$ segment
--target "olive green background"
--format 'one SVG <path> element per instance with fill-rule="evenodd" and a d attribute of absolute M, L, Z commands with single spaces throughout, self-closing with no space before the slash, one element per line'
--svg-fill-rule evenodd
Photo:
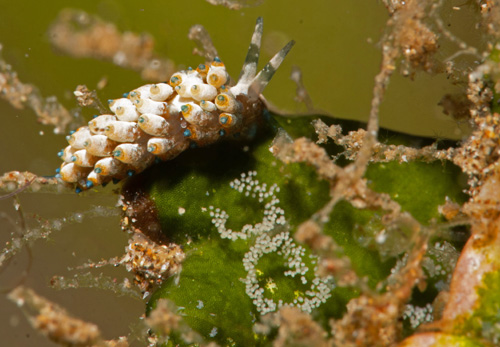
<path fill-rule="evenodd" d="M 199 64 L 203 59 L 191 54 L 194 44 L 187 39 L 188 29 L 195 24 L 203 24 L 210 33 L 217 48 L 231 75 L 236 77 L 244 59 L 256 18 L 263 15 L 264 27 L 262 65 L 290 39 L 298 41 L 264 93 L 269 100 L 289 112 L 304 112 L 304 106 L 294 101 L 295 87 L 289 76 L 293 64 L 302 68 L 305 83 L 316 108 L 322 109 L 337 117 L 365 120 L 369 111 L 374 77 L 380 64 L 379 40 L 384 31 L 387 13 L 380 1 L 348 1 L 314 0 L 307 1 L 267 0 L 262 5 L 237 12 L 214 6 L 200 0 L 139 2 L 130 0 L 77 2 L 57 1 L 31 1 L 17 2 L 0 0 L 0 42 L 3 46 L 3 56 L 18 73 L 21 81 L 37 85 L 44 96 L 55 95 L 68 108 L 77 107 L 71 93 L 79 83 L 93 88 L 102 77 L 108 78 L 108 85 L 99 94 L 104 101 L 143 84 L 138 73 L 92 59 L 77 59 L 56 53 L 51 47 L 47 35 L 48 28 L 61 9 L 73 6 L 113 22 L 121 29 L 153 34 L 157 43 L 157 52 L 174 60 L 181 68 Z M 57 292 L 47 287 L 50 276 L 70 273 L 65 268 L 81 264 L 89 259 L 98 260 L 120 255 L 128 237 L 120 230 L 117 217 L 86 219 L 83 223 L 69 226 L 52 234 L 48 242 L 38 241 L 31 249 L 33 262 L 26 277 L 20 276 L 28 264 L 28 252 L 24 249 L 0 274 L 0 289 L 5 290 L 22 280 L 41 294 L 66 307 L 74 315 L 98 324 L 107 338 L 128 334 L 128 328 L 145 309 L 141 301 L 116 296 L 101 290 L 82 289 Z M 381 125 L 392 129 L 422 135 L 461 138 L 460 126 L 442 113 L 438 102 L 444 94 L 459 92 L 462 87 L 451 84 L 444 74 L 432 76 L 418 73 L 413 80 L 396 75 L 391 81 L 381 112 Z M 41 175 L 51 175 L 61 162 L 56 154 L 66 143 L 63 135 L 54 135 L 51 127 L 38 124 L 31 110 L 16 110 L 0 99 L 1 136 L 0 173 L 12 170 L 28 170 Z M 103 194 L 88 193 L 81 195 L 24 194 L 19 197 L 28 220 L 37 214 L 45 218 L 61 218 L 69 213 L 88 210 L 93 205 L 113 206 L 118 199 L 109 186 Z M 20 311 L 2 297 L 0 301 L 0 333 L 2 345 L 29 346 L 49 346 L 53 345 L 30 328 Z M 465 41 L 479 45 L 483 43 L 474 25 L 477 15 L 474 8 L 466 4 L 458 11 L 451 11 L 451 5 L 462 6 L 463 2 L 447 1 L 442 12 L 444 23 Z M 17 219 L 11 200 L 0 200 L 0 243 L 8 241 L 13 228 L 5 219 L 6 215 Z M 441 58 L 451 55 L 457 48 L 451 44 L 442 41 Z M 121 278 L 126 274 L 124 269 L 105 269 L 107 274 Z M 94 111 L 85 110 L 84 114 L 89 117 Z M 467 56 L 460 64 L 471 62 Z"/>

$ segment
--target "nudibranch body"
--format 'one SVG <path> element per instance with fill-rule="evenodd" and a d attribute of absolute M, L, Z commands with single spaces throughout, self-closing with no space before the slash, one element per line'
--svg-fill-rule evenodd
<path fill-rule="evenodd" d="M 67 137 L 69 145 L 58 153 L 63 162 L 56 175 L 66 182 L 76 185 L 77 192 L 112 181 L 116 182 L 133 174 L 141 172 L 156 161 L 172 159 L 191 146 L 207 146 L 225 137 L 251 133 L 257 123 L 261 120 L 265 106 L 261 100 L 260 95 L 295 42 L 290 42 L 271 59 L 258 74 L 257 70 L 263 26 L 263 19 L 259 17 L 238 82 L 233 85 L 224 65 L 219 58 L 215 58 L 211 63 L 201 64 L 195 69 L 190 69 L 173 74 L 167 83 L 148 84 L 131 91 L 122 98 L 109 101 L 109 107 L 112 113 L 97 116 L 85 126 L 81 127 Z"/>

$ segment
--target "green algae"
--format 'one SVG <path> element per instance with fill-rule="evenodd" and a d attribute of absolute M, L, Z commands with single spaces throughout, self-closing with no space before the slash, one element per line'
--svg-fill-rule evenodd
<path fill-rule="evenodd" d="M 466 347 L 484 347 L 489 345 L 484 344 L 479 341 L 462 336 L 449 334 L 437 333 L 436 342 L 432 345 L 437 347 L 442 346 Z"/>
<path fill-rule="evenodd" d="M 460 316 L 455 319 L 454 332 L 458 335 L 463 335 L 469 337 L 483 339 L 491 342 L 497 346 L 500 342 L 500 271 L 494 271 L 485 274 L 482 283 L 476 289 L 478 300 L 473 310 L 464 315 Z"/>
<path fill-rule="evenodd" d="M 179 311 L 187 323 L 207 340 L 212 340 L 224 345 L 234 342 L 238 344 L 264 344 L 265 337 L 253 334 L 252 326 L 260 317 L 259 310 L 246 291 L 244 280 L 248 275 L 242 260 L 260 238 L 259 233 L 249 234 L 247 238 L 234 241 L 223 239 L 212 222 L 215 211 L 225 211 L 228 216 L 224 221 L 224 229 L 240 230 L 246 224 L 254 225 L 263 220 L 266 200 L 262 201 L 229 186 L 236 179 L 244 180 L 240 174 L 257 172 L 253 179 L 270 186 L 274 184 L 280 189 L 275 194 L 279 201 L 276 206 L 282 208 L 287 222 L 269 231 L 269 239 L 283 232 L 294 233 L 298 225 L 309 218 L 329 200 L 327 183 L 318 179 L 313 169 L 303 164 L 285 165 L 269 153 L 274 131 L 269 129 L 262 132 L 256 140 L 251 142 L 223 142 L 207 148 L 194 149 L 174 160 L 159 165 L 144 173 L 151 198 L 156 204 L 163 229 L 170 239 L 183 245 L 187 255 L 180 277 L 166 281 L 149 302 L 149 310 L 159 298 L 167 298 L 183 309 Z M 446 197 L 460 202 L 464 199 L 458 170 L 452 164 L 411 162 L 402 164 L 395 163 L 370 165 L 367 175 L 370 185 L 374 190 L 390 194 L 402 207 L 424 224 L 438 217 L 438 206 L 443 204 Z M 347 202 L 341 202 L 336 205 L 324 230 L 325 234 L 332 236 L 350 259 L 359 276 L 366 276 L 372 288 L 387 277 L 396 260 L 395 255 L 382 256 L 376 247 L 368 247 L 359 238 L 359 230 L 369 227 L 378 229 L 377 221 L 383 211 L 357 209 Z M 306 284 L 302 284 L 300 276 L 292 277 L 283 275 L 289 267 L 282 256 L 275 252 L 264 253 L 255 264 L 256 280 L 263 293 L 262 298 L 290 304 L 306 293 L 314 277 L 315 257 L 310 258 L 308 249 L 303 248 L 307 265 Z M 312 312 L 326 322 L 327 317 L 341 317 L 349 300 L 357 295 L 357 288 L 346 289 L 331 285 L 329 297 Z M 289 122 L 302 125 L 293 132 L 296 137 L 312 130 L 309 119 Z M 202 301 L 204 309 L 197 308 Z"/>
<path fill-rule="evenodd" d="M 463 193 L 464 179 L 459 168 L 449 162 L 439 162 L 427 163 L 415 161 L 407 163 L 390 162 L 370 165 L 367 171 L 366 176 L 370 183 L 369 185 L 374 191 L 388 193 L 392 199 L 399 203 L 404 210 L 410 213 L 421 223 L 426 224 L 432 219 L 436 219 L 439 217 L 438 206 L 443 205 L 446 197 L 455 202 L 462 203 L 466 201 L 467 196 Z"/>
<path fill-rule="evenodd" d="M 210 339 L 211 335 L 221 344 L 225 345 L 232 339 L 242 346 L 246 342 L 253 341 L 252 325 L 255 318 L 254 308 L 250 298 L 246 295 L 244 285 L 239 279 L 245 276 L 245 271 L 241 262 L 242 252 L 235 247 L 228 240 L 207 240 L 198 244 L 189 251 L 178 283 L 175 283 L 176 279 L 172 278 L 162 285 L 162 289 L 156 292 L 151 299 L 149 309 L 153 308 L 157 298 L 167 298 L 175 302 L 185 322 L 192 327 L 205 338 Z M 178 344 L 183 341 L 173 341 Z M 221 254 L 221 249 L 225 250 Z"/>

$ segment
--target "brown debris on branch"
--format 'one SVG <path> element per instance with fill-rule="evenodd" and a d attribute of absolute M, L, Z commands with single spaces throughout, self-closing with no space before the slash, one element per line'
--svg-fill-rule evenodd
<path fill-rule="evenodd" d="M 500 8 L 498 5 L 498 1 L 494 0 L 477 0 L 478 5 L 480 6 L 481 12 L 485 26 L 490 34 L 496 38 L 500 37 Z"/>
<path fill-rule="evenodd" d="M 107 114 L 107 109 L 103 105 L 97 95 L 97 92 L 94 90 L 90 91 L 85 85 L 78 85 L 76 89 L 73 93 L 77 99 L 78 103 L 81 107 L 91 107 L 96 109 L 102 114 Z"/>
<path fill-rule="evenodd" d="M 181 268 L 181 264 L 185 257 L 185 255 L 180 246 L 175 244 L 165 245 L 159 245 L 151 241 L 137 230 L 130 240 L 125 254 L 120 261 L 120 264 L 125 265 L 127 271 L 131 272 L 135 275 L 134 282 L 143 293 L 151 292 L 152 288 L 160 284 L 167 278 L 179 273 Z"/>
<path fill-rule="evenodd" d="M 307 244 L 316 254 L 320 256 L 320 260 L 317 272 L 320 276 L 325 277 L 333 275 L 339 286 L 345 286 L 358 287 L 364 292 L 370 292 L 369 288 L 364 280 L 358 277 L 352 266 L 350 258 L 345 255 L 341 247 L 339 247 L 331 237 L 323 234 L 319 225 L 312 220 L 308 220 L 299 226 L 293 237 L 298 241 Z"/>
<path fill-rule="evenodd" d="M 487 276 L 500 270 L 498 255 L 500 251 L 500 207 L 500 138 L 499 131 L 500 115 L 492 110 L 494 96 L 498 91 L 498 82 L 489 84 L 488 81 L 499 81 L 500 71 L 498 63 L 488 60 L 470 73 L 467 94 L 470 104 L 470 123 L 473 130 L 471 136 L 458 148 L 453 160 L 469 177 L 469 191 L 470 199 L 457 211 L 468 217 L 471 225 L 471 236 L 464 247 L 454 270 L 447 302 L 445 303 L 441 319 L 431 324 L 428 329 L 438 330 L 442 334 L 452 334 L 456 332 L 455 328 L 456 322 L 466 321 L 481 302 L 480 291 Z M 468 332 L 467 336 L 498 342 L 498 332 L 493 332 L 478 318 L 476 324 L 483 324 L 482 330 Z M 414 335 L 408 339 L 406 346 L 415 346 L 436 338 L 432 333 Z M 487 2 L 483 5 L 490 7 L 491 12 L 482 12 L 489 30 L 491 17 L 497 15 L 499 3 L 495 2 Z"/>
<path fill-rule="evenodd" d="M 205 0 L 210 4 L 218 6 L 218 5 L 223 6 L 231 10 L 240 10 L 244 8 L 255 7 L 263 3 L 264 0 Z"/>
<path fill-rule="evenodd" d="M 470 123 L 473 129 L 472 134 L 457 151 L 457 155 L 454 158 L 454 163 L 462 168 L 465 173 L 469 175 L 470 194 L 474 196 L 478 195 L 482 184 L 492 175 L 498 170 L 498 161 L 500 149 L 499 139 L 500 125 L 500 115 L 491 111 L 490 106 L 493 99 L 494 91 L 485 84 L 485 76 L 490 75 L 494 78 L 500 77 L 500 70 L 497 65 L 492 62 L 486 62 L 469 75 L 468 97 L 473 106 L 470 108 L 471 119 Z"/>
<path fill-rule="evenodd" d="M 292 346 L 310 346 L 327 347 L 333 345 L 327 334 L 318 323 L 314 321 L 310 315 L 295 307 L 283 306 L 278 312 L 270 313 L 263 316 L 260 322 L 255 325 L 255 331 L 260 334 L 268 335 L 272 328 L 278 328 L 278 334 L 273 342 L 273 346 L 277 347 Z"/>
<path fill-rule="evenodd" d="M 62 105 L 57 100 L 55 96 L 44 98 L 36 87 L 31 84 L 22 82 L 19 78 L 17 74 L 9 64 L 3 60 L 0 55 L 0 97 L 8 102 L 17 109 L 23 109 L 27 107 L 31 108 L 35 113 L 39 122 L 45 125 L 49 125 L 54 127 L 54 133 L 59 134 L 64 134 L 68 126 L 72 121 L 73 117 L 69 111 Z M 0 54 L 2 49 L 0 44 Z"/>
<path fill-rule="evenodd" d="M 115 278 L 101 274 L 97 275 L 91 272 L 81 273 L 79 272 L 72 277 L 62 276 L 53 276 L 50 280 L 50 286 L 55 289 L 59 290 L 83 288 L 95 288 L 107 290 L 112 292 L 118 296 L 126 295 L 132 298 L 141 300 L 142 296 L 132 285 L 132 284 L 126 277 L 120 282 Z"/>
<path fill-rule="evenodd" d="M 141 72 L 142 79 L 154 81 L 161 81 L 168 80 L 175 71 L 175 65 L 171 60 L 163 58 L 154 53 L 155 40 L 148 34 L 138 34 L 131 32 L 120 32 L 114 24 L 106 22 L 95 16 L 90 15 L 82 11 L 68 9 L 61 12 L 58 18 L 52 26 L 49 32 L 50 39 L 55 48 L 65 53 L 78 58 L 89 57 L 112 62 L 119 66 Z"/>
<path fill-rule="evenodd" d="M 421 69 L 430 73 L 435 67 L 435 61 L 432 56 L 437 52 L 438 47 L 437 36 L 423 21 L 427 14 L 426 9 L 427 2 L 423 1 L 407 1 L 405 7 L 401 8 L 392 15 L 393 23 L 389 23 L 395 26 L 393 31 L 394 35 L 393 39 L 395 46 L 399 49 L 399 53 L 404 57 L 402 74 L 409 75 L 411 70 Z"/>
<path fill-rule="evenodd" d="M 76 268 L 79 270 L 100 268 L 106 266 L 123 266 L 134 275 L 133 282 L 140 291 L 145 298 L 166 279 L 179 273 L 181 269 L 181 264 L 185 258 L 185 254 L 180 246 L 163 238 L 159 238 L 160 232 L 156 219 L 156 210 L 151 205 L 151 201 L 146 199 L 137 191 L 133 194 L 128 194 L 129 189 L 125 189 L 125 195 L 120 197 L 118 204 L 122 213 L 121 224 L 121 229 L 131 235 L 123 256 L 97 262 L 90 262 Z M 70 287 L 97 287 L 114 290 L 126 294 L 133 294 L 128 287 L 116 290 L 108 285 L 105 278 L 99 282 L 73 280 L 61 276 L 53 278 L 53 285 L 62 289 Z M 149 226 L 152 228 L 140 230 Z"/>
<path fill-rule="evenodd" d="M 13 192 L 20 193 L 21 191 L 38 192 L 52 192 L 59 193 L 65 191 L 69 191 L 68 187 L 61 181 L 54 177 L 48 177 L 38 176 L 30 172 L 11 171 L 3 174 L 0 178 L 0 191 Z"/>
<path fill-rule="evenodd" d="M 177 314 L 178 308 L 174 303 L 166 299 L 159 299 L 156 304 L 156 306 L 145 320 L 146 325 L 152 329 L 155 334 L 147 339 L 149 340 L 150 346 L 158 346 L 168 342 L 169 336 L 173 331 L 179 334 L 181 339 L 187 344 L 194 344 L 209 347 L 217 347 L 218 345 L 212 342 L 207 345 L 201 336 L 190 328 L 183 320 L 181 316 Z"/>
<path fill-rule="evenodd" d="M 193 51 L 193 55 L 194 54 L 204 57 L 207 61 L 211 61 L 219 55 L 213 43 L 209 34 L 205 28 L 201 25 L 195 25 L 190 28 L 188 36 L 190 40 L 194 41 L 197 46 Z"/>
<path fill-rule="evenodd" d="M 158 244 L 150 240 L 138 229 L 133 229 L 135 230 L 129 240 L 129 244 L 126 248 L 123 256 L 97 262 L 90 262 L 82 265 L 76 268 L 78 270 L 91 269 L 95 269 L 107 266 L 124 266 L 126 270 L 134 275 L 133 282 L 135 288 L 139 289 L 142 294 L 142 298 L 149 296 L 154 288 L 161 284 L 165 279 L 180 273 L 182 261 L 185 259 L 185 255 L 180 246 L 175 244 L 163 245 Z M 54 276 L 51 281 L 51 286 L 57 289 L 78 288 L 84 287 L 93 288 L 98 288 L 110 290 L 118 294 L 134 297 L 138 296 L 137 292 L 132 289 L 131 282 L 126 279 L 121 283 L 117 283 L 102 274 L 96 276 L 89 273 L 79 273 L 72 278 L 68 278 L 64 276 Z"/>
<path fill-rule="evenodd" d="M 33 290 L 21 286 L 13 290 L 8 296 L 10 300 L 23 309 L 31 325 L 49 339 L 58 344 L 72 346 L 109 346 L 124 347 L 128 346 L 128 342 L 123 337 L 118 340 L 106 341 L 102 338 L 101 333 L 96 325 L 70 316 L 63 308 L 36 294 Z"/>
<path fill-rule="evenodd" d="M 402 145 L 388 145 L 378 142 L 374 145 L 370 163 L 398 161 L 400 163 L 419 160 L 425 162 L 430 162 L 438 160 L 442 161 L 445 160 L 451 161 L 455 154 L 455 148 L 450 148 L 443 150 L 437 150 L 437 141 L 431 145 L 420 148 L 409 147 Z M 328 142 L 328 138 L 332 139 L 334 143 L 344 148 L 344 151 L 337 155 L 336 158 L 343 156 L 352 161 L 356 159 L 359 151 L 362 147 L 367 130 L 361 129 L 354 131 L 350 131 L 347 135 L 343 135 L 341 127 L 338 125 L 327 126 L 322 120 L 318 119 L 312 122 L 318 137 L 317 144 L 323 144 Z"/>

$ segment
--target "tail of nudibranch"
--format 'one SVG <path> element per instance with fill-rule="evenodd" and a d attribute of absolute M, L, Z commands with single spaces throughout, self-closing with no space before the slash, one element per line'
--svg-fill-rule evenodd
<path fill-rule="evenodd" d="M 85 126 L 67 136 L 69 145 L 58 153 L 63 162 L 56 175 L 65 182 L 76 185 L 77 192 L 99 185 L 104 185 L 111 181 L 116 182 L 144 170 L 155 162 L 172 159 L 191 146 L 204 146 L 214 143 L 224 137 L 236 136 L 242 133 L 251 133 L 251 129 L 261 120 L 264 108 L 260 95 L 294 44 L 294 40 L 290 42 L 271 59 L 258 74 L 257 70 L 263 27 L 263 21 L 260 16 L 257 21 L 245 61 L 237 83 L 233 86 L 228 84 L 231 80 L 221 60 L 217 57 L 210 63 L 201 64 L 195 69 L 190 68 L 173 74 L 168 83 L 149 84 L 140 87 L 126 94 L 122 98 L 109 101 L 110 114 L 98 115 Z"/>

